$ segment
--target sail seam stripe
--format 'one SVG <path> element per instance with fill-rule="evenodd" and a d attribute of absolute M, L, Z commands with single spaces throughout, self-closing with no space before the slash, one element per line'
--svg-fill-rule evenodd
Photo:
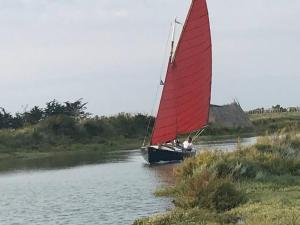
<path fill-rule="evenodd" d="M 182 70 L 186 70 L 185 69 L 190 67 L 194 65 L 199 65 L 199 62 L 200 61 L 200 63 L 201 63 L 205 62 L 203 60 L 196 61 L 198 62 L 193 62 L 187 65 L 186 65 L 183 67 L 177 70 L 177 71 L 181 71 L 182 73 Z M 209 47 L 204 51 L 201 53 L 207 53 L 208 50 L 210 50 L 210 47 Z M 184 59 L 180 60 L 177 62 L 176 60 L 175 63 L 176 63 L 184 61 L 188 61 L 186 59 L 182 60 Z M 208 52 L 209 54 L 212 52 Z M 208 60 L 210 59 L 206 59 L 204 60 Z M 201 59 L 203 57 L 199 58 Z"/>
<path fill-rule="evenodd" d="M 203 44 L 203 42 L 210 40 L 210 35 L 209 35 L 205 33 L 201 34 L 193 35 L 190 36 L 192 37 L 187 38 L 189 37 L 186 37 L 185 42 L 183 45 L 185 46 L 188 45 L 193 42 L 200 40 L 202 40 L 202 42 L 198 43 L 199 45 Z M 180 46 L 182 50 L 183 48 L 184 50 L 184 47 Z"/>
<path fill-rule="evenodd" d="M 207 25 L 210 23 L 207 21 L 206 22 L 202 24 L 198 24 L 197 26 L 187 28 L 187 31 L 192 32 L 196 30 L 198 30 L 202 28 L 203 28 L 207 29 Z"/>
<path fill-rule="evenodd" d="M 201 54 L 208 52 L 206 51 L 212 46 L 209 46 L 205 48 L 205 50 L 200 51 L 202 52 L 197 52 L 195 53 L 182 58 L 180 58 L 178 59 L 177 57 L 176 61 L 177 63 L 180 62 L 187 60 L 192 57 L 200 55 L 201 58 L 203 56 Z"/>

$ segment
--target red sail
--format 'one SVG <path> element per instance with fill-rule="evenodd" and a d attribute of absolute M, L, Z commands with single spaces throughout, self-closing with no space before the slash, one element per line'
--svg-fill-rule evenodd
<path fill-rule="evenodd" d="M 187 133 L 198 130 L 204 127 L 208 121 L 211 90 L 212 68 L 212 57 L 211 38 L 209 20 L 206 0 L 193 0 L 192 4 L 179 41 L 172 64 L 169 62 L 165 83 L 157 116 L 151 140 L 151 144 L 158 144 L 167 142 L 175 139 L 177 135 Z"/>

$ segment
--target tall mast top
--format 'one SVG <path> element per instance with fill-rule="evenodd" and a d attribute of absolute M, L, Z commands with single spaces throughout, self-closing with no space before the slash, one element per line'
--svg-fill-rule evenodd
<path fill-rule="evenodd" d="M 171 49 L 169 61 L 170 65 L 172 63 L 174 51 L 175 40 L 175 36 L 176 28 L 177 18 L 175 18 L 173 25 L 172 34 Z"/>

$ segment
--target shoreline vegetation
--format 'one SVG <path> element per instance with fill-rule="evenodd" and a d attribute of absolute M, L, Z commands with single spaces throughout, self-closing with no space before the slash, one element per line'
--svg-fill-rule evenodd
<path fill-rule="evenodd" d="M 154 120 L 151 116 L 140 114 L 134 114 L 121 113 L 117 115 L 108 117 L 91 116 L 86 110 L 86 104 L 80 100 L 73 102 L 60 103 L 55 100 L 47 103 L 45 108 L 34 107 L 28 112 L 20 114 L 12 115 L 0 108 L 0 164 L 3 159 L 18 158 L 22 158 L 43 157 L 63 152 L 94 151 L 108 152 L 118 150 L 124 150 L 135 149 L 142 144 L 145 133 L 145 128 L 149 122 Z"/>
<path fill-rule="evenodd" d="M 300 225 L 300 140 L 299 130 L 290 127 L 270 135 L 270 134 L 258 138 L 257 144 L 249 147 L 243 147 L 238 144 L 236 151 L 232 152 L 208 151 L 204 151 L 195 158 L 187 159 L 180 165 L 174 169 L 174 173 L 176 180 L 175 186 L 167 187 L 156 192 L 156 196 L 167 196 L 173 198 L 174 208 L 165 213 L 147 218 L 137 220 L 133 225 L 199 225 L 236 224 L 259 225 Z"/>
<path fill-rule="evenodd" d="M 172 197 L 175 208 L 165 213 L 135 221 L 135 225 L 181 225 L 202 224 L 211 225 L 218 224 L 281 225 L 289 224 L 293 225 L 300 224 L 300 112 L 285 112 L 283 113 L 275 113 L 248 115 L 254 128 L 223 128 L 215 124 L 210 125 L 201 138 L 202 141 L 255 136 L 259 136 L 257 144 L 249 147 L 243 147 L 238 144 L 236 151 L 228 153 L 213 151 L 204 151 L 196 157 L 185 161 L 175 169 L 176 185 L 157 191 L 156 195 Z M 0 107 L 0 171 L 5 170 L 9 167 L 15 167 L 10 163 L 16 159 L 22 161 L 59 156 L 63 159 L 64 155 L 73 156 L 88 153 L 104 155 L 122 150 L 138 149 L 143 141 L 145 134 L 145 130 L 150 120 L 149 131 L 153 127 L 154 117 L 148 115 L 121 113 L 117 115 L 108 117 L 93 116 L 86 111 L 86 104 L 81 99 L 77 101 L 60 103 L 55 100 L 48 102 L 44 108 L 34 107 L 29 111 L 12 115 Z M 79 163 L 76 157 L 70 165 Z M 83 160 L 80 156 L 78 160 Z"/>
<path fill-rule="evenodd" d="M 55 100 L 48 102 L 43 109 L 36 106 L 26 112 L 13 115 L 0 108 L 0 161 L 9 158 L 36 158 L 63 152 L 92 151 L 99 151 L 103 152 L 110 151 L 136 149 L 140 147 L 146 134 L 146 128 L 149 123 L 149 131 L 151 131 L 154 124 L 155 117 L 144 114 L 137 114 L 121 113 L 117 115 L 108 117 L 104 116 L 93 116 L 86 111 L 86 103 L 80 99 L 74 102 L 67 102 L 61 103 Z M 213 124 L 208 127 L 203 134 L 201 141 L 255 136 L 267 133 L 273 133 L 280 129 L 293 126 L 295 129 L 300 130 L 300 113 L 295 112 L 293 113 L 282 113 L 268 114 L 250 115 L 250 119 L 255 127 L 251 128 L 227 128 L 219 127 L 218 124 Z"/>

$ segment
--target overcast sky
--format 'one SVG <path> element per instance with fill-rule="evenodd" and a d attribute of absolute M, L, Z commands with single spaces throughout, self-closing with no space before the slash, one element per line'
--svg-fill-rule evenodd
<path fill-rule="evenodd" d="M 176 15 L 183 22 L 191 1 L 187 0 L 0 0 L 0 105 L 11 112 L 23 111 L 24 106 L 44 105 L 44 103 L 55 98 L 60 101 L 72 101 L 81 98 L 88 102 L 88 110 L 94 114 L 108 115 L 120 112 L 151 112 L 162 65 L 165 60 L 165 48 L 171 22 Z M 213 74 L 212 103 L 217 104 L 231 103 L 234 98 L 238 99 L 244 109 L 281 104 L 285 106 L 300 105 L 300 76 L 299 72 L 300 56 L 300 1 L 294 0 L 208 0 L 213 41 Z"/>

